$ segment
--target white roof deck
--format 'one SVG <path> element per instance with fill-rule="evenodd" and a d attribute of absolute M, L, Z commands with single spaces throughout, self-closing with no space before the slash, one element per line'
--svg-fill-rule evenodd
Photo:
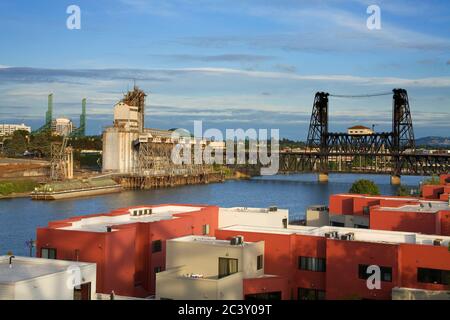
<path fill-rule="evenodd" d="M 385 211 L 400 211 L 413 212 L 436 213 L 445 210 L 450 210 L 450 207 L 448 202 L 444 201 L 435 201 L 419 200 L 419 204 L 409 204 L 398 207 L 381 207 L 379 208 Z"/>
<path fill-rule="evenodd" d="M 169 220 L 177 218 L 173 216 L 175 214 L 199 211 L 203 207 L 179 206 L 175 206 L 172 205 L 168 206 L 153 207 L 145 206 L 131 208 L 120 215 L 115 216 L 105 215 L 93 217 L 83 218 L 77 221 L 72 222 L 71 226 L 59 228 L 65 230 L 85 231 L 94 232 L 107 232 L 107 227 L 134 223 L 138 222 L 143 223 L 149 223 L 164 220 Z M 146 215 L 132 216 L 130 211 L 137 210 L 143 210 L 145 209 L 152 209 L 152 213 Z M 113 227 L 112 232 L 115 231 Z"/>
<path fill-rule="evenodd" d="M 280 212 L 287 213 L 288 211 L 288 209 L 277 208 L 276 211 L 270 211 L 270 209 L 268 208 L 245 207 L 238 207 L 222 208 L 221 206 L 220 210 L 223 212 L 229 211 L 230 212 L 239 212 L 258 213 L 273 213 Z"/>
<path fill-rule="evenodd" d="M 198 243 L 210 245 L 215 246 L 235 247 L 238 245 L 232 245 L 229 240 L 220 240 L 215 238 L 215 237 L 204 236 L 188 235 L 190 236 L 185 236 L 168 240 L 168 241 L 177 242 L 183 242 Z M 249 242 L 243 241 L 245 242 L 241 245 L 238 246 L 250 246 L 254 245 L 259 242 Z"/>
<path fill-rule="evenodd" d="M 9 256 L 0 256 L 0 284 L 12 284 L 17 282 L 30 280 L 36 278 L 66 271 L 69 267 L 76 266 L 80 267 L 82 266 L 95 265 L 95 263 L 90 263 L 71 261 L 24 257 L 18 256 L 12 259 L 11 269 L 9 263 Z"/>
<path fill-rule="evenodd" d="M 336 227 L 330 226 L 314 227 L 289 225 L 288 228 L 267 227 L 240 225 L 231 226 L 222 228 L 220 230 L 228 230 L 259 233 L 284 234 L 294 234 L 325 237 L 325 233 L 336 232 L 340 235 L 351 233 L 354 235 L 354 239 L 345 241 L 357 241 L 381 243 L 397 244 L 406 243 L 424 245 L 433 245 L 433 241 L 437 239 L 442 239 L 441 246 L 448 246 L 450 242 L 450 236 L 432 235 L 425 235 L 417 233 L 407 232 L 390 231 L 354 228 Z"/>

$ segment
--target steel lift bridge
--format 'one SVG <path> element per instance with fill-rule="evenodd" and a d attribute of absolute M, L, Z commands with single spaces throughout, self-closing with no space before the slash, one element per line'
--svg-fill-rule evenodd
<path fill-rule="evenodd" d="M 334 95 L 319 91 L 315 95 L 306 146 L 305 150 L 300 152 L 281 152 L 279 156 L 280 172 L 284 173 L 299 172 L 318 172 L 320 181 L 327 181 L 329 172 L 368 173 L 390 174 L 392 184 L 400 184 L 400 175 L 430 175 L 450 172 L 450 157 L 449 153 L 435 154 L 422 153 L 416 150 L 413 126 L 407 91 L 403 89 L 394 89 L 392 92 L 368 95 L 353 96 L 349 95 Z M 368 97 L 373 97 L 392 94 L 392 131 L 387 132 L 360 134 L 356 135 L 344 133 L 329 132 L 329 97 L 355 98 Z"/>

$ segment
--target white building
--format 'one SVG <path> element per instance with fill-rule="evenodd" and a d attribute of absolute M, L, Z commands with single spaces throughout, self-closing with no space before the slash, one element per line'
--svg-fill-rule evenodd
<path fill-rule="evenodd" d="M 12 135 L 15 131 L 22 130 L 24 131 L 31 132 L 31 127 L 26 125 L 22 123 L 23 124 L 0 124 L 0 136 L 7 136 Z"/>
<path fill-rule="evenodd" d="M 367 127 L 359 125 L 358 125 L 356 126 L 355 126 L 348 128 L 347 133 L 350 135 L 369 135 L 374 133 L 375 132 L 371 129 Z"/>
<path fill-rule="evenodd" d="M 191 236 L 187 236 L 166 241 L 166 271 L 156 273 L 156 299 L 169 299 L 216 300 L 242 300 L 244 295 L 243 290 L 243 280 L 264 276 L 263 258 L 264 250 L 264 241 L 254 242 L 246 242 L 235 239 L 231 241 L 223 240 L 217 240 L 213 237 Z"/>
<path fill-rule="evenodd" d="M 114 107 L 114 126 L 130 130 L 134 130 L 139 131 L 140 126 L 139 122 L 141 118 L 138 106 L 130 106 L 123 102 L 118 102 Z"/>
<path fill-rule="evenodd" d="M 52 121 L 52 132 L 58 135 L 68 135 L 72 132 L 74 128 L 73 124 L 71 120 L 67 118 L 57 118 L 53 120 Z"/>
<path fill-rule="evenodd" d="M 7 256 L 0 256 L 0 300 L 88 300 L 95 298 L 96 278 L 96 264 L 80 262 L 49 259 L 21 257 Z M 80 282 L 78 286 L 73 285 Z"/>

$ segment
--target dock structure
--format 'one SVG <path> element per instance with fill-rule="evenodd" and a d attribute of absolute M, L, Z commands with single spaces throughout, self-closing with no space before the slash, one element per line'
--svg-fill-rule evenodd
<path fill-rule="evenodd" d="M 112 173 L 116 180 L 121 183 L 124 188 L 137 189 L 147 189 L 192 184 L 199 184 L 223 181 L 223 174 L 215 169 L 210 165 L 202 163 L 194 164 L 187 161 L 174 161 L 172 153 L 175 147 L 180 144 L 188 148 L 182 150 L 192 150 L 196 147 L 203 149 L 207 145 L 207 141 L 194 138 L 187 134 L 176 134 L 172 131 L 159 129 L 145 128 L 144 121 L 145 99 L 146 95 L 142 90 L 135 86 L 132 91 L 125 94 L 123 99 L 114 106 L 114 121 L 112 126 L 105 128 L 103 135 L 102 169 L 103 173 Z"/>

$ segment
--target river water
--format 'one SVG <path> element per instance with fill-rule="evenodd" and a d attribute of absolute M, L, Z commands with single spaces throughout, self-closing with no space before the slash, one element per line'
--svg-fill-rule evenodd
<path fill-rule="evenodd" d="M 154 190 L 138 191 L 125 191 L 119 194 L 114 194 L 84 198 L 53 201 L 33 201 L 27 198 L 5 199 L 0 201 L 0 255 L 10 251 L 17 255 L 29 255 L 29 250 L 26 245 L 26 241 L 36 237 L 36 228 L 46 226 L 49 221 L 64 219 L 73 216 L 108 212 L 112 209 L 137 205 L 168 203 L 211 204 L 226 207 L 236 206 L 255 207 L 267 207 L 273 205 L 290 210 L 290 220 L 298 219 L 303 217 L 308 206 L 314 204 L 328 204 L 328 199 L 331 194 L 347 192 L 355 180 L 365 178 L 375 181 L 379 186 L 382 194 L 395 195 L 397 187 L 391 186 L 389 176 L 377 175 L 330 174 L 329 183 L 318 183 L 316 174 L 295 174 L 260 177 L 256 177 L 250 180 L 240 180 L 204 185 L 194 185 Z M 402 176 L 403 185 L 417 186 L 424 177 L 410 176 Z"/>

